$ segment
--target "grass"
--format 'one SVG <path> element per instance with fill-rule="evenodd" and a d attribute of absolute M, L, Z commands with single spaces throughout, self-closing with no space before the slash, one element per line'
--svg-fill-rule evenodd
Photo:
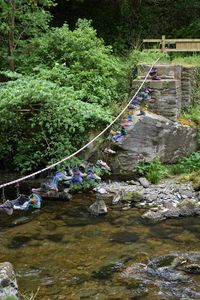
<path fill-rule="evenodd" d="M 157 51 L 150 51 L 152 52 L 144 51 L 140 51 L 134 50 L 129 54 L 129 58 L 130 60 L 134 65 L 139 64 L 150 64 L 154 62 L 159 56 L 160 58 L 159 63 L 163 64 L 167 63 L 170 64 L 179 64 L 190 67 L 194 66 L 195 67 L 200 66 L 200 54 L 183 54 L 179 53 L 179 54 L 170 53 L 170 54 Z"/>
<path fill-rule="evenodd" d="M 168 176 L 168 170 L 166 166 L 160 162 L 159 158 L 158 158 L 151 162 L 149 162 L 141 161 L 136 167 L 133 171 L 137 173 L 140 176 L 145 176 L 151 183 L 155 184 L 159 183 L 160 180 Z"/>
<path fill-rule="evenodd" d="M 156 58 L 157 60 L 159 56 L 160 58 L 160 59 L 158 63 L 164 64 L 165 63 L 170 63 L 170 56 L 166 53 L 157 52 L 157 51 L 154 52 L 140 51 L 135 50 L 131 52 L 129 56 L 130 63 L 133 65 L 142 64 L 151 64 L 156 61 Z"/>
<path fill-rule="evenodd" d="M 170 64 L 179 64 L 190 67 L 195 66 L 195 67 L 200 66 L 200 55 L 198 54 L 178 54 L 170 53 L 170 54 L 157 51 L 150 51 L 152 52 L 145 51 L 141 51 L 133 50 L 129 55 L 129 59 L 134 65 L 139 64 L 150 64 L 154 62 L 159 56 L 160 58 L 159 63 L 163 64 L 167 63 Z"/>
<path fill-rule="evenodd" d="M 174 165 L 169 166 L 170 172 L 171 174 L 175 175 L 193 173 L 191 172 L 199 171 L 200 169 L 200 150 L 199 152 L 195 152 L 191 155 L 180 160 L 177 164 L 172 164 Z"/>
<path fill-rule="evenodd" d="M 188 174 L 193 174 L 192 179 L 194 176 L 194 174 L 200 174 L 200 151 L 196 152 L 195 152 L 189 156 L 184 158 L 180 159 L 178 163 L 170 165 L 167 165 L 160 162 L 159 158 L 155 159 L 154 161 L 150 162 L 141 161 L 135 168 L 133 171 L 140 176 L 145 176 L 151 183 L 155 184 L 159 183 L 160 180 L 171 176 L 178 175 L 188 175 L 184 178 L 190 178 Z"/>
<path fill-rule="evenodd" d="M 190 67 L 195 66 L 200 66 L 200 55 L 196 54 L 190 55 L 183 55 L 179 54 L 181 55 L 176 56 L 173 58 L 172 59 L 171 63 L 174 64 L 179 64 Z"/>

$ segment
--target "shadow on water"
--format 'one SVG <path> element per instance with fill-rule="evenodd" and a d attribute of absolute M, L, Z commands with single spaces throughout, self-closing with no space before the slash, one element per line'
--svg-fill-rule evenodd
<path fill-rule="evenodd" d="M 182 290 L 183 284 L 181 280 L 186 279 L 188 291 L 184 299 L 197 299 L 198 291 L 195 292 L 195 286 L 200 285 L 200 276 L 190 274 L 189 279 L 170 269 L 177 252 L 186 253 L 200 250 L 199 218 L 174 219 L 152 225 L 144 223 L 140 216 L 143 210 L 133 209 L 125 211 L 112 207 L 108 198 L 108 214 L 100 217 L 91 216 L 87 209 L 96 199 L 95 194 L 75 194 L 70 202 L 45 201 L 41 210 L 22 213 L 18 212 L 11 216 L 2 215 L 0 219 L 0 255 L 1 261 L 10 261 L 14 266 L 17 273 L 20 290 L 28 294 L 40 287 L 39 293 L 36 299 L 40 300 L 67 299 L 73 300 L 84 299 L 95 299 L 99 300 L 116 299 L 145 299 L 149 300 L 164 299 L 180 299 L 178 289 Z M 170 275 L 172 279 L 168 281 L 166 286 L 163 278 Z M 143 266 L 147 266 L 148 272 L 144 273 Z M 171 280 L 179 276 L 180 282 Z M 161 288 L 156 283 L 162 280 Z M 21 223 L 15 223 L 21 218 Z"/>

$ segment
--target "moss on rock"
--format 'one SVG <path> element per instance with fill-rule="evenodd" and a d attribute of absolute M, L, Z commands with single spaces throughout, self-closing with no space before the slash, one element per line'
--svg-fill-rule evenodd
<path fill-rule="evenodd" d="M 139 202 L 143 200 L 143 194 L 142 194 L 138 192 L 132 191 L 128 191 L 130 192 L 125 193 L 123 197 L 123 201 L 127 202 L 131 201 L 132 202 Z"/>

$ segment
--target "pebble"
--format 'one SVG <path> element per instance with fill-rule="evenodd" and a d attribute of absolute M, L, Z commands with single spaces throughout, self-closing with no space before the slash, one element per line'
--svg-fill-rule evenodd
<path fill-rule="evenodd" d="M 101 194 L 107 194 L 107 190 L 104 188 L 98 188 L 100 189 L 96 188 L 94 190 Z"/>
<path fill-rule="evenodd" d="M 129 210 L 131 208 L 127 206 L 126 206 L 121 209 L 123 210 Z"/>
<path fill-rule="evenodd" d="M 158 207 L 153 207 L 152 206 L 151 211 L 157 212 L 155 211 L 158 211 Z"/>
<path fill-rule="evenodd" d="M 146 178 L 142 177 L 138 179 L 138 182 L 132 180 L 125 182 L 117 182 L 101 183 L 95 190 L 100 194 L 105 195 L 103 194 L 112 195 L 120 190 L 126 193 L 131 192 L 135 192 L 140 193 L 143 197 L 143 202 L 138 202 L 137 207 L 141 208 L 145 208 L 145 206 L 149 207 L 153 212 L 162 211 L 166 211 L 170 209 L 176 208 L 179 203 L 184 199 L 191 198 L 200 200 L 200 196 L 195 192 L 192 186 L 192 183 L 181 183 L 177 182 L 173 179 L 168 179 L 164 180 L 161 184 L 155 185 L 151 185 Z M 130 208 L 124 205 L 123 210 L 127 210 Z"/>
<path fill-rule="evenodd" d="M 150 184 L 150 182 L 144 177 L 140 177 L 138 180 L 139 183 L 145 188 L 149 188 Z"/>

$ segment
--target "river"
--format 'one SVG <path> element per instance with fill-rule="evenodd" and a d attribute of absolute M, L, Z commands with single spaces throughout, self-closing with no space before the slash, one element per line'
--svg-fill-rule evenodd
<path fill-rule="evenodd" d="M 146 299 L 150 300 L 161 299 L 194 299 L 192 298 L 182 298 L 178 295 L 171 296 L 169 283 L 165 294 L 157 288 L 152 288 L 154 279 L 152 274 L 152 283 L 143 281 L 143 290 L 138 291 L 138 285 L 128 283 L 120 276 L 120 272 L 141 256 L 142 261 L 145 257 L 151 257 L 167 255 L 180 251 L 184 253 L 191 251 L 196 251 L 200 250 L 199 218 L 172 219 L 158 224 L 145 224 L 140 215 L 145 210 L 133 208 L 128 210 L 112 207 L 109 197 L 106 201 L 108 205 L 108 215 L 95 217 L 88 214 L 87 209 L 97 198 L 93 193 L 75 195 L 70 202 L 45 202 L 41 210 L 32 215 L 33 219 L 29 222 L 18 226 L 11 226 L 13 221 L 17 218 L 22 217 L 22 213 L 16 216 L 2 216 L 0 220 L 0 260 L 12 262 L 16 273 L 20 291 L 25 299 L 39 288 L 36 300 L 64 300 L 95 299 L 99 300 L 118 299 Z M 196 275 L 191 275 L 195 287 L 200 284 L 200 278 Z M 184 288 L 187 283 L 178 282 L 176 286 Z"/>

